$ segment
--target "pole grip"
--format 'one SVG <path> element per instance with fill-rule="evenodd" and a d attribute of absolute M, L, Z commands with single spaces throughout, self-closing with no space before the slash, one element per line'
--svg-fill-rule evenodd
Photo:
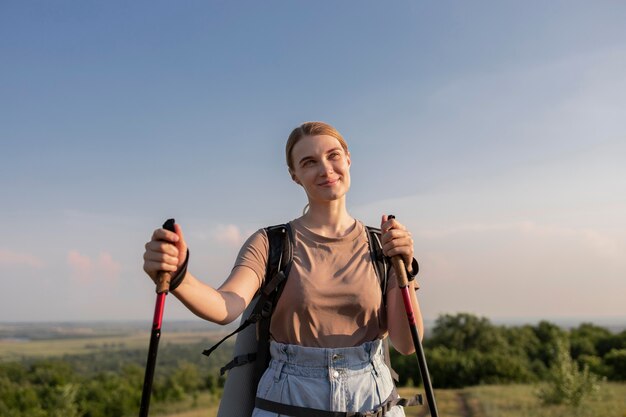
<path fill-rule="evenodd" d="M 408 287 L 408 278 L 406 272 L 406 268 L 402 259 L 400 255 L 396 255 L 391 258 L 392 265 L 396 274 L 397 281 L 400 288 Z M 395 219 L 395 215 L 389 215 L 387 220 Z"/>
<path fill-rule="evenodd" d="M 407 277 L 405 265 L 400 255 L 396 255 L 391 258 L 392 265 L 395 271 L 398 284 L 400 288 L 408 287 L 408 277 Z"/>
<path fill-rule="evenodd" d="M 170 283 L 172 275 L 171 273 L 164 271 L 160 271 L 157 275 L 157 283 L 156 290 L 157 294 L 166 293 L 166 295 L 169 291 Z M 172 217 L 163 224 L 163 229 L 173 232 L 175 231 L 174 227 L 175 221 Z"/>
<path fill-rule="evenodd" d="M 171 276 L 171 274 L 167 272 L 162 271 L 158 273 L 157 278 L 157 283 L 156 290 L 157 294 L 166 293 L 170 292 L 169 291 Z"/>

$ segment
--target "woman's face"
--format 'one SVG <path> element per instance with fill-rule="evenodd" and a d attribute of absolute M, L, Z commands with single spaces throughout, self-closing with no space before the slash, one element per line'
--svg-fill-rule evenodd
<path fill-rule="evenodd" d="M 343 197 L 350 187 L 350 154 L 346 153 L 337 139 L 327 135 L 318 135 L 316 136 L 304 136 L 296 143 L 292 150 L 291 157 L 295 169 L 291 172 L 293 180 L 303 186 L 310 201 L 331 201 Z"/>

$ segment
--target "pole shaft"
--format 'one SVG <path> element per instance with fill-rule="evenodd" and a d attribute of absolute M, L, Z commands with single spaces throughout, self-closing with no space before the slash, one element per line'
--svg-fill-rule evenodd
<path fill-rule="evenodd" d="M 167 293 L 159 293 L 156 300 L 155 309 L 148 354 L 140 408 L 139 417 L 148 417 L 149 408 L 157 356 L 158 349 L 161 333 L 161 328 L 165 299 Z"/>
<path fill-rule="evenodd" d="M 410 295 L 408 286 L 401 288 L 402 295 L 404 301 L 411 334 L 414 346 L 421 378 L 424 385 L 425 392 L 431 417 L 438 417 L 438 412 L 435 399 L 430 377 L 422 345 L 419 336 L 410 299 Z"/>
<path fill-rule="evenodd" d="M 162 321 L 166 296 L 169 290 L 171 274 L 161 270 L 157 275 L 157 286 L 156 290 L 157 294 L 154 313 L 148 354 L 140 407 L 139 417 L 148 417 L 151 394 L 159 342 L 161 334 Z M 175 231 L 175 219 L 168 219 L 163 225 L 164 229 L 173 232 Z"/>
<path fill-rule="evenodd" d="M 431 382 L 422 345 L 419 336 L 416 323 L 409 291 L 409 284 L 405 266 L 401 256 L 397 255 L 391 258 L 392 265 L 396 274 L 398 285 L 401 291 L 407 317 L 407 321 L 409 326 L 416 355 L 421 378 L 424 385 L 428 405 L 431 417 L 438 417 L 438 412 Z M 392 219 L 396 216 L 390 215 L 387 219 Z"/>

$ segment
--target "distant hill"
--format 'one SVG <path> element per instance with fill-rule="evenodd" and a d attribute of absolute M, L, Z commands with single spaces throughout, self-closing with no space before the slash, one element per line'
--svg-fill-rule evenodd
<path fill-rule="evenodd" d="M 106 336 L 123 336 L 140 332 L 150 331 L 152 325 L 151 321 L 98 321 L 90 322 L 24 322 L 0 323 L 0 341 L 9 339 L 22 341 L 33 340 L 66 339 L 91 338 Z M 228 326 L 221 326 L 209 322 L 193 321 L 164 321 L 162 327 L 164 333 L 226 331 L 235 324 Z"/>
<path fill-rule="evenodd" d="M 36 340 L 89 338 L 107 336 L 120 336 L 149 331 L 151 327 L 151 320 L 130 320 L 128 321 L 110 321 L 24 322 L 0 322 L 0 340 L 15 340 L 19 341 Z M 541 321 L 547 321 L 565 329 L 570 329 L 578 326 L 582 323 L 589 322 L 605 328 L 614 333 L 626 330 L 626 317 L 592 318 L 579 317 L 575 318 L 496 318 L 490 319 L 493 324 L 509 326 L 535 325 Z M 239 319 L 226 326 L 219 325 L 198 319 L 199 320 L 164 320 L 162 328 L 164 333 L 193 332 L 224 332 L 235 329 L 238 325 Z M 426 338 L 435 324 L 435 320 L 425 319 Z"/>

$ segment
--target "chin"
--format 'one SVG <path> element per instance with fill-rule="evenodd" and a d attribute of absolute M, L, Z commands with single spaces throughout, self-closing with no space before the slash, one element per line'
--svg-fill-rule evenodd
<path fill-rule="evenodd" d="M 307 193 L 308 199 L 311 201 L 329 202 L 338 200 L 345 197 L 350 187 L 345 187 L 341 186 L 330 189 L 324 190 L 318 190 L 311 194 Z"/>
<path fill-rule="evenodd" d="M 346 191 L 336 191 L 325 196 L 324 200 L 329 201 L 334 201 L 339 200 L 345 197 L 347 193 L 347 189 Z"/>

